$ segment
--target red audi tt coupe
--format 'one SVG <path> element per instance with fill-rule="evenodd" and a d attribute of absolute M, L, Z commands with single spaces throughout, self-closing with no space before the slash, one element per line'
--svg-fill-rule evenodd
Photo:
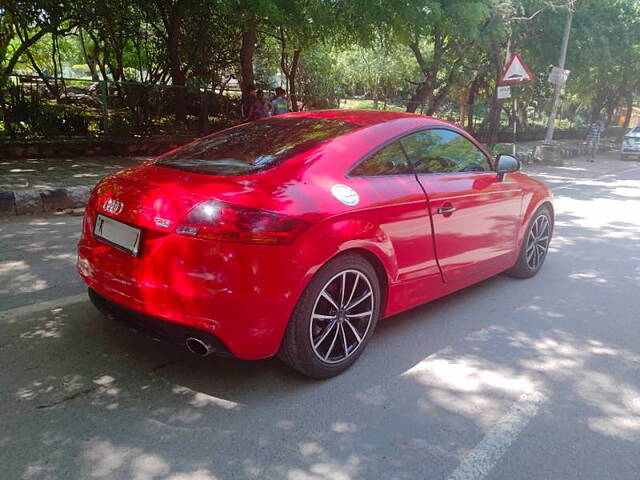
<path fill-rule="evenodd" d="M 552 195 L 544 185 L 519 172 L 519 160 L 505 154 L 493 159 L 484 147 L 457 126 L 432 118 L 404 113 L 341 110 L 294 113 L 248 123 L 202 138 L 139 166 L 126 169 L 104 179 L 95 187 L 85 213 L 82 236 L 78 248 L 78 269 L 97 307 L 166 339 L 179 342 L 198 355 L 229 354 L 242 359 L 258 359 L 277 355 L 292 367 L 311 377 L 326 378 L 340 373 L 356 361 L 372 335 L 378 321 L 505 271 L 516 278 L 535 275 L 545 260 L 554 222 Z"/>

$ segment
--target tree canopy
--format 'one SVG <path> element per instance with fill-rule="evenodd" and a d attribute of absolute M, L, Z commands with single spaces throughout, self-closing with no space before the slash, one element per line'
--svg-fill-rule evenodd
<path fill-rule="evenodd" d="M 4 89 L 11 74 L 39 75 L 54 94 L 62 77 L 82 77 L 96 81 L 125 82 L 205 88 L 222 93 L 232 84 L 242 87 L 254 84 L 267 90 L 281 85 L 289 92 L 293 109 L 336 106 L 344 98 L 368 99 L 374 108 L 394 108 L 451 118 L 472 130 L 497 131 L 501 120 L 518 121 L 524 129 L 545 115 L 553 92 L 546 76 L 557 61 L 565 19 L 569 8 L 575 12 L 567 63 L 571 78 L 565 88 L 563 112 L 575 122 L 586 122 L 599 115 L 611 123 L 622 106 L 629 112 L 640 94 L 640 0 L 324 0 L 45 0 L 0 0 L 0 88 Z M 508 52 L 520 52 L 535 74 L 535 81 L 517 88 L 521 106 L 513 118 L 496 98 L 496 89 Z M 186 94 L 175 94 L 176 116 L 186 116 Z"/>

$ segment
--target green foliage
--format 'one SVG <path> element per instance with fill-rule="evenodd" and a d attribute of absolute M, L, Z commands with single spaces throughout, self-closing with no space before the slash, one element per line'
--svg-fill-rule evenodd
<path fill-rule="evenodd" d="M 334 108 L 338 106 L 336 94 L 338 83 L 338 76 L 334 67 L 335 63 L 332 51 L 328 49 L 314 49 L 303 53 L 300 70 L 299 79 L 300 92 L 306 109 L 319 109 Z"/>
<path fill-rule="evenodd" d="M 114 134 L 149 134 L 173 128 L 199 128 L 202 105 L 195 89 L 219 90 L 231 79 L 241 79 L 240 56 L 243 34 L 253 30 L 257 38 L 251 64 L 258 87 L 271 89 L 282 84 L 309 108 L 337 107 L 338 98 L 362 98 L 361 105 L 373 108 L 408 108 L 462 121 L 470 110 L 471 126 L 494 131 L 511 120 L 509 112 L 494 101 L 495 87 L 508 47 L 522 55 L 537 77 L 531 83 L 518 87 L 520 128 L 543 127 L 553 89 L 546 79 L 550 68 L 556 64 L 569 0 L 346 0 L 88 0 L 81 2 L 66 0 L 13 0 L 0 7 L 0 96 L 9 104 L 8 75 L 14 72 L 44 76 L 70 76 L 96 80 L 145 82 L 154 85 L 187 85 L 191 93 L 176 90 L 170 95 L 140 87 L 119 86 L 110 90 L 111 127 Z M 563 94 L 561 126 L 582 125 L 598 114 L 612 119 L 617 108 L 634 103 L 640 95 L 640 0 L 578 0 L 567 61 L 571 75 Z M 36 123 L 16 124 L 18 134 L 34 135 L 38 132 L 91 132 L 101 125 L 79 107 L 57 107 L 43 101 L 42 107 L 24 105 L 15 111 Z M 210 121 L 237 117 L 237 91 L 207 105 Z M 51 101 L 63 92 L 59 79 L 48 79 Z M 36 116 L 39 107 L 45 113 L 41 124 Z M 6 125 L 13 123 L 10 111 Z"/>
<path fill-rule="evenodd" d="M 92 126 L 100 120 L 96 115 L 71 106 L 55 104 L 40 101 L 34 97 L 18 96 L 7 110 L 9 116 L 21 135 L 27 137 L 84 136 L 88 135 Z"/>

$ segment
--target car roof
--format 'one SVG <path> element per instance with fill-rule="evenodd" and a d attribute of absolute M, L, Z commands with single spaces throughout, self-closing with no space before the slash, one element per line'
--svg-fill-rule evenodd
<path fill-rule="evenodd" d="M 285 114 L 285 116 L 290 117 L 328 119 L 346 122 L 362 127 L 368 127 L 398 119 L 407 118 L 426 120 L 430 123 L 439 124 L 450 124 L 441 120 L 412 113 L 374 110 L 363 110 L 335 109 L 333 110 L 319 110 L 299 112 Z"/>

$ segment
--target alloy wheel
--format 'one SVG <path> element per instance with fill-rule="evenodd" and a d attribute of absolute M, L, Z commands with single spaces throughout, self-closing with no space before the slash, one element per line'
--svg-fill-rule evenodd
<path fill-rule="evenodd" d="M 526 253 L 526 259 L 528 267 L 532 270 L 537 270 L 541 265 L 546 255 L 550 238 L 550 223 L 548 217 L 545 215 L 541 215 L 536 218 L 528 235 Z"/>
<path fill-rule="evenodd" d="M 374 313 L 374 291 L 367 277 L 361 271 L 350 269 L 341 272 L 335 275 L 326 283 L 315 301 L 310 320 L 311 324 L 309 329 L 312 348 L 316 356 L 325 363 L 340 363 L 352 355 L 362 343 L 368 333 Z"/>

